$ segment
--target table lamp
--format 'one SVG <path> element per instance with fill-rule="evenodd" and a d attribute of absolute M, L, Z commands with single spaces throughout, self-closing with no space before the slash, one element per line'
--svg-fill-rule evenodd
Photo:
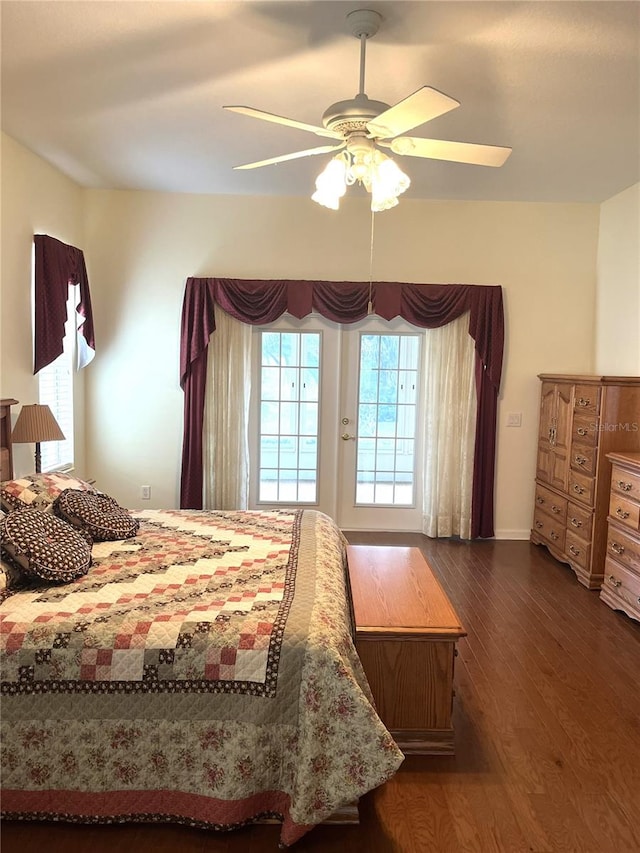
<path fill-rule="evenodd" d="M 30 442 L 35 443 L 35 473 L 41 473 L 41 459 L 40 442 L 47 441 L 64 440 L 65 437 L 60 428 L 48 405 L 39 404 L 23 405 L 18 417 L 12 435 L 13 443 L 25 443 Z"/>

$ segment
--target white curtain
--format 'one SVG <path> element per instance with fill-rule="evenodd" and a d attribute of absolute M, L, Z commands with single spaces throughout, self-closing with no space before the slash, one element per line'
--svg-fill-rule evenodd
<path fill-rule="evenodd" d="M 209 340 L 203 433 L 204 495 L 204 507 L 208 509 L 246 509 L 248 505 L 249 481 L 248 428 L 251 375 L 251 327 L 231 317 L 215 305 L 216 329 Z"/>
<path fill-rule="evenodd" d="M 467 540 L 471 534 L 471 511 L 477 400 L 475 382 L 475 343 L 468 333 L 469 317 L 467 313 L 456 320 L 440 328 L 426 330 L 425 341 L 426 352 L 424 398 L 425 407 L 423 532 L 430 537 L 443 537 L 458 536 Z"/>

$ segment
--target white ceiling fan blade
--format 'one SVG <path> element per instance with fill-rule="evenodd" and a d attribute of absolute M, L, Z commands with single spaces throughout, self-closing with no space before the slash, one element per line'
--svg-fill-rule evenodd
<path fill-rule="evenodd" d="M 400 137 L 388 143 L 379 143 L 391 149 L 396 154 L 466 163 L 470 164 L 497 167 L 502 166 L 512 151 L 511 147 L 506 147 L 469 143 L 411 137 Z"/>
<path fill-rule="evenodd" d="M 339 133 L 320 126 L 310 125 L 296 120 L 283 117 L 253 108 L 245 106 L 223 106 L 224 109 L 228 110 L 255 118 L 311 132 L 321 136 L 336 139 L 342 139 L 343 135 Z"/>
<path fill-rule="evenodd" d="M 366 125 L 371 136 L 383 138 L 391 138 L 414 128 L 459 106 L 460 102 L 428 86 L 424 86 L 373 119 Z"/>
<path fill-rule="evenodd" d="M 333 152 L 338 151 L 345 147 L 346 141 L 341 144 L 336 146 L 326 145 L 278 156 L 263 160 L 233 167 L 235 170 L 252 169 L 264 166 L 278 163 L 303 157 Z"/>

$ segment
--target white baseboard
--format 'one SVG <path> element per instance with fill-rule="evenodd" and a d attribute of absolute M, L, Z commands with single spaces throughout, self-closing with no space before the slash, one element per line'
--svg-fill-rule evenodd
<path fill-rule="evenodd" d="M 499 540 L 506 540 L 525 541 L 529 540 L 531 531 L 529 527 L 526 529 L 518 529 L 514 530 L 510 529 L 496 530 L 494 539 Z M 345 529 L 346 532 L 361 533 L 369 533 L 382 532 L 379 530 L 373 530 L 370 528 L 359 528 L 351 527 Z M 407 533 L 411 533 L 422 534 L 421 530 L 396 530 L 394 531 L 384 531 L 398 534 Z M 463 541 L 476 542 L 487 541 L 487 540 L 478 539 L 474 540 L 460 540 Z"/>
<path fill-rule="evenodd" d="M 530 527 L 525 530 L 496 530 L 494 538 L 498 540 L 528 540 L 530 537 Z"/>

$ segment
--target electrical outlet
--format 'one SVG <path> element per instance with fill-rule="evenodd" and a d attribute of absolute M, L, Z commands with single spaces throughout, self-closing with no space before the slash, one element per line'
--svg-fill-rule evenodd
<path fill-rule="evenodd" d="M 149 485 L 145 485 L 141 486 L 141 499 L 146 500 L 150 500 L 151 496 L 151 486 Z"/>
<path fill-rule="evenodd" d="M 522 412 L 509 412 L 507 415 L 507 420 L 506 425 L 509 427 L 522 427 Z"/>

